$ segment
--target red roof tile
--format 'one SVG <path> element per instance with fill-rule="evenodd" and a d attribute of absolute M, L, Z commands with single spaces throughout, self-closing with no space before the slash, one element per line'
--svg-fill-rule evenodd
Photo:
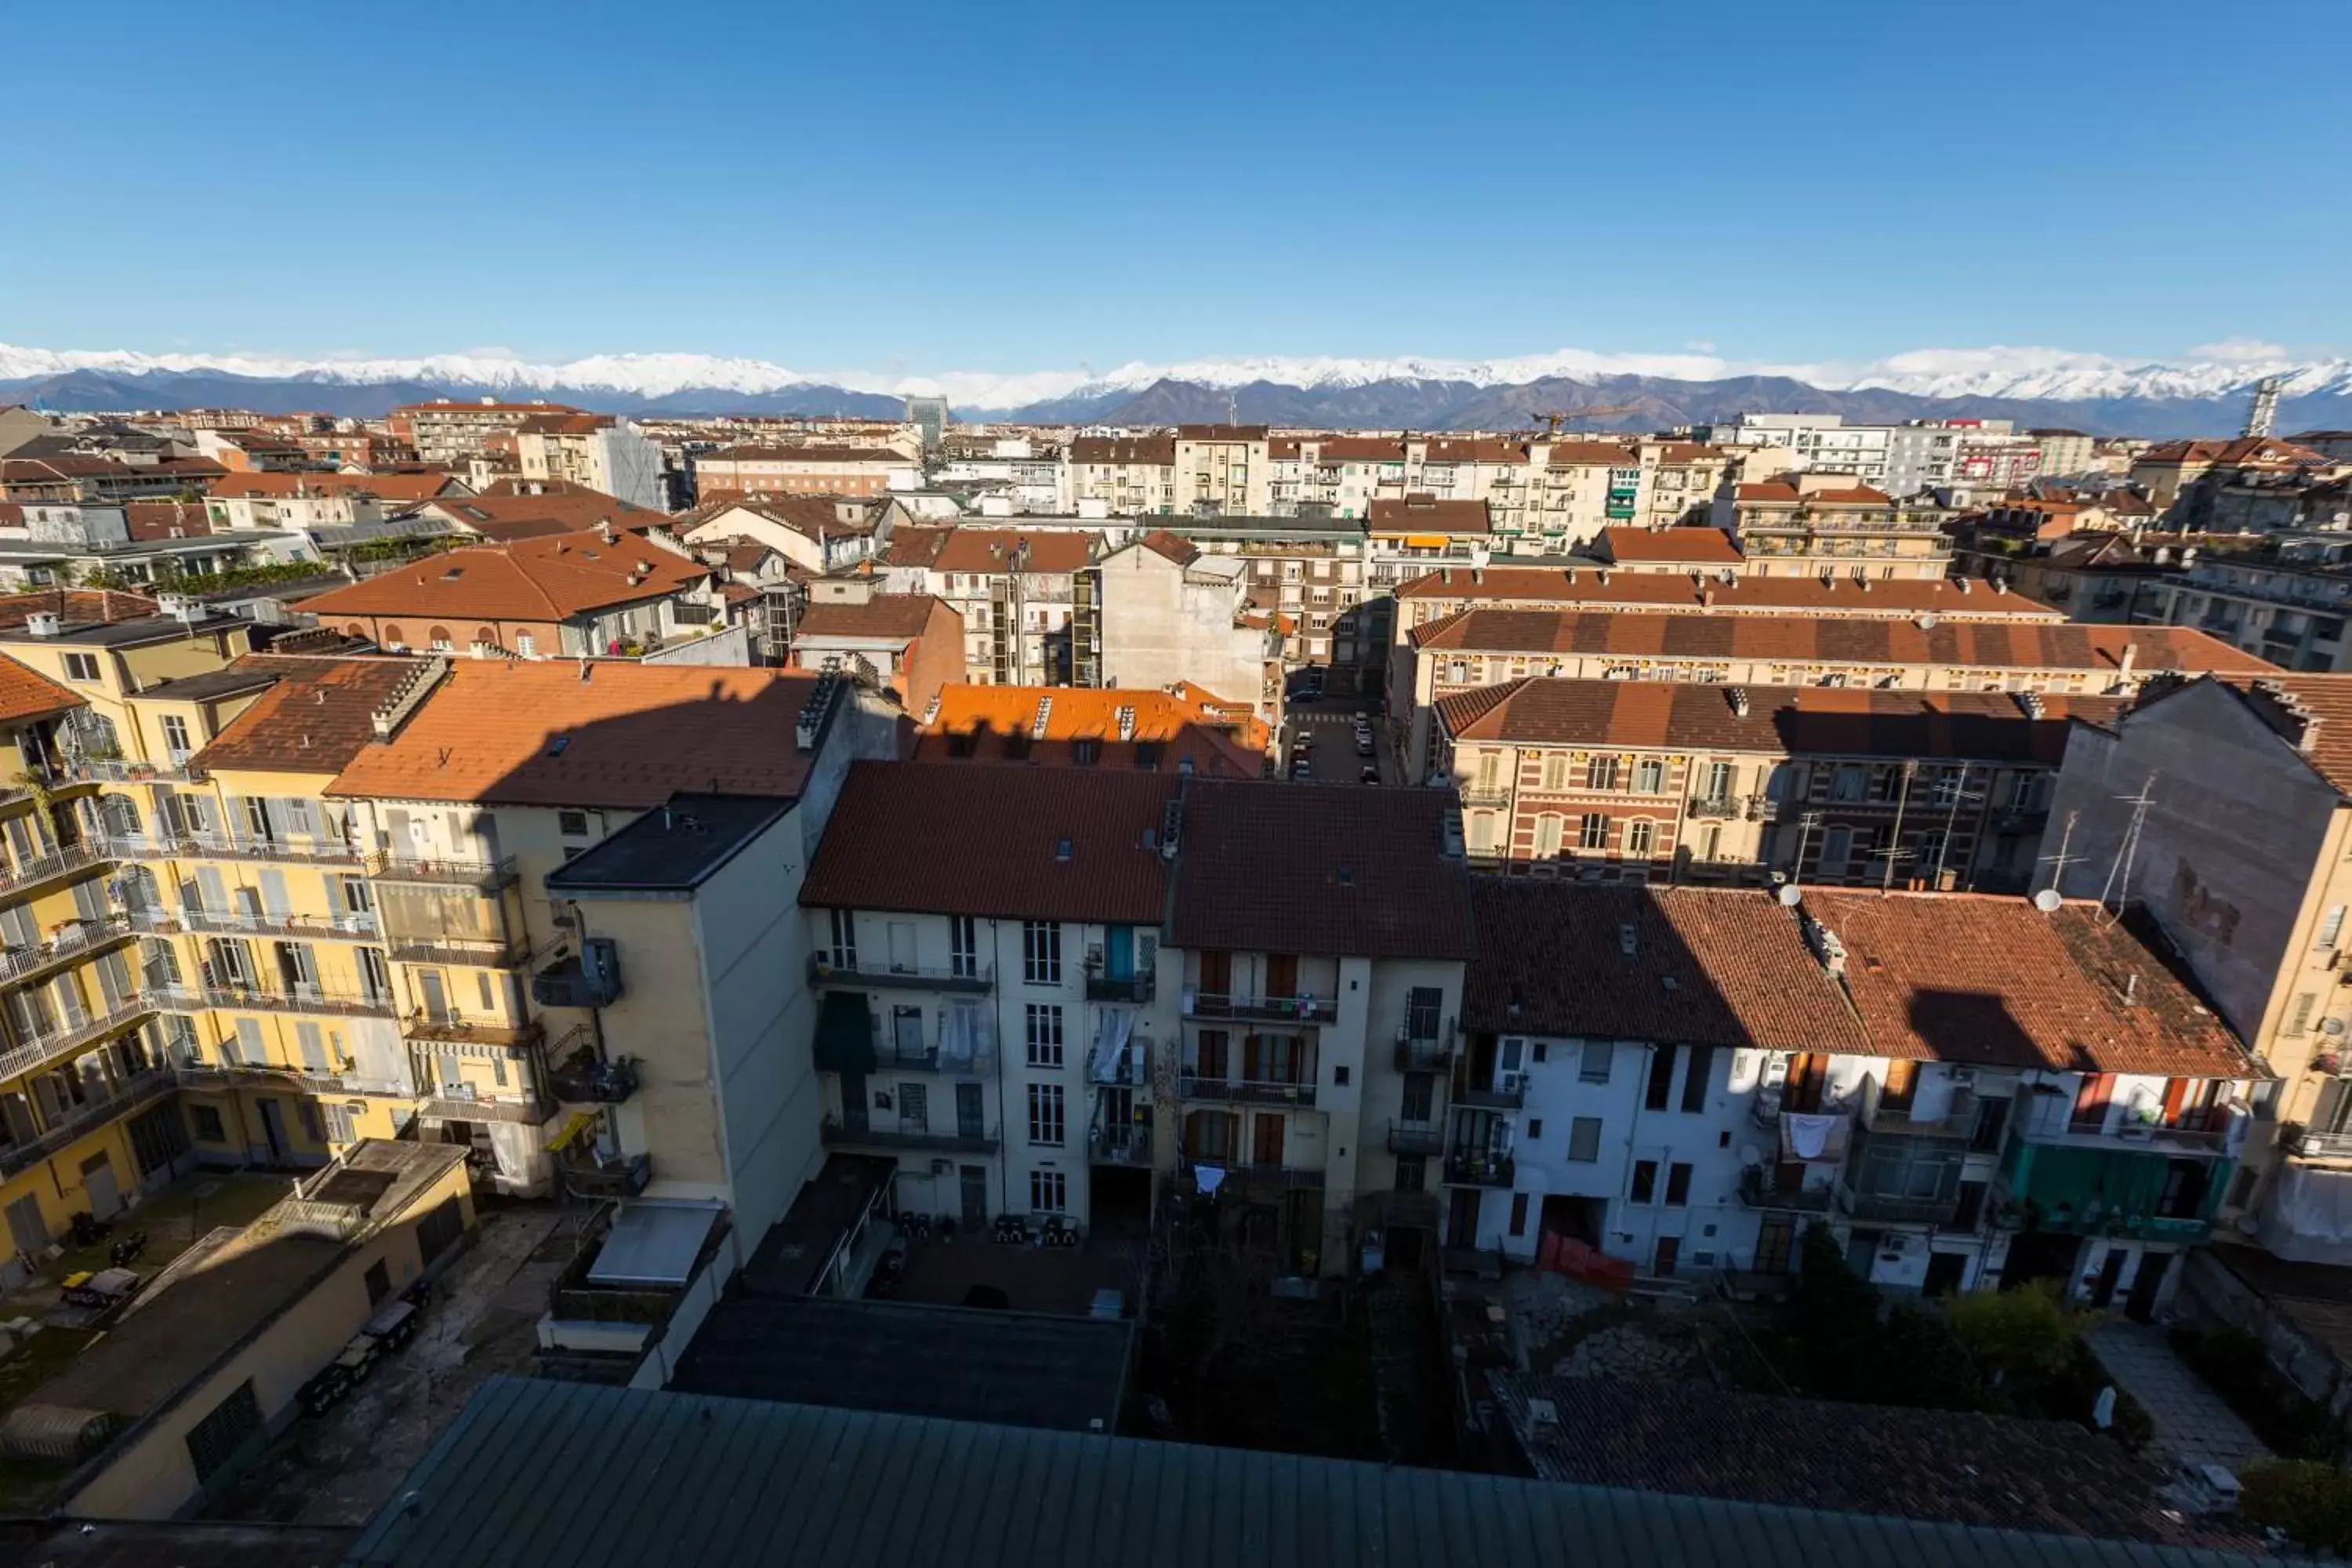
<path fill-rule="evenodd" d="M 709 578 L 709 567 L 624 531 L 611 543 L 594 531 L 514 540 L 504 543 L 454 550 L 304 600 L 296 607 L 328 619 L 347 615 L 401 616 L 419 620 L 559 621 L 602 608 L 667 596 Z"/>
<path fill-rule="evenodd" d="M 72 690 L 14 659 L 0 655 L 0 723 L 15 724 L 83 706 L 85 700 Z"/>
<path fill-rule="evenodd" d="M 1876 581 L 1865 591 L 1851 579 L 1743 575 L 1729 584 L 1702 573 L 1700 582 L 1682 573 L 1607 571 L 1586 568 L 1462 565 L 1439 569 L 1414 578 L 1396 589 L 1397 598 L 1549 605 L 1586 605 L 1601 608 L 1737 611 L 1835 611 L 1842 614 L 1906 619 L 1922 615 L 2064 620 L 2064 613 L 2017 594 L 1995 593 L 1982 581 L 1964 586 L 1955 579 Z"/>
<path fill-rule="evenodd" d="M 1090 563 L 1102 535 L 1092 530 L 1053 529 L 1030 531 L 961 526 L 955 528 L 932 565 L 936 571 L 991 575 L 1009 572 L 1016 552 L 1026 546 L 1026 573 L 1071 574 Z"/>
<path fill-rule="evenodd" d="M 1688 526 L 1654 530 L 1628 527 L 1608 527 L 1601 531 L 1601 545 L 1612 560 L 1622 563 L 1687 563 L 1701 565 L 1736 565 L 1744 558 L 1730 536 L 1713 527 Z"/>
<path fill-rule="evenodd" d="M 1440 500 L 1426 494 L 1414 493 L 1401 499 L 1375 499 L 1368 508 L 1368 531 L 1374 534 L 1485 534 L 1492 531 L 1487 502 L 1475 500 Z"/>

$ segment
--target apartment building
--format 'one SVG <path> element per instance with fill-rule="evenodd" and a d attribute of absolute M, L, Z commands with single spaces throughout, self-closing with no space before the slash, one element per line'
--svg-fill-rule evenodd
<path fill-rule="evenodd" d="M 2217 494 L 2227 486 L 2249 487 L 2290 480 L 2324 480 L 2343 476 L 2346 461 L 2275 437 L 2250 436 L 2232 438 L 2179 440 L 2154 444 L 2132 458 L 2127 480 L 2158 510 L 2167 527 L 2179 531 L 2213 528 Z"/>
<path fill-rule="evenodd" d="M 558 481 L 584 487 L 635 506 L 658 510 L 665 502 L 663 450 L 632 422 L 616 416 L 577 413 L 547 413 L 527 419 L 515 427 L 513 438 L 524 481 Z"/>
<path fill-rule="evenodd" d="M 1881 489 L 1893 482 L 1897 426 L 1848 426 L 1840 415 L 1746 413 L 1727 422 L 1695 426 L 1689 434 L 1700 443 L 1735 447 L 1780 447 L 1792 455 L 1787 467 L 1805 471 L 1845 476 L 1864 487 Z M 1922 472 L 1923 450 L 1906 454 L 1911 473 Z M 1914 445 L 1931 451 L 1935 443 L 1923 437 Z M 1956 435 L 1947 444 L 1947 450 L 1957 446 Z M 1942 478 L 1929 478 L 1926 483 L 1947 482 Z"/>
<path fill-rule="evenodd" d="M 824 574 L 846 571 L 869 559 L 887 542 L 888 532 L 879 527 L 872 504 L 835 497 L 783 496 L 749 500 L 729 497 L 707 502 L 676 520 L 671 526 L 678 538 L 690 546 L 728 540 L 751 540 L 772 550 L 806 573 Z"/>
<path fill-rule="evenodd" d="M 1629 889 L 1479 879 L 1474 894 L 1480 942 L 1465 994 L 1463 1099 L 1446 1109 L 1447 1242 L 1531 1259 L 1552 1235 L 1656 1276 L 1786 1276 L 1804 1227 L 1827 1224 L 1857 1270 L 1883 1289 L 1938 1293 L 2047 1278 L 2070 1299 L 2147 1318 L 2168 1301 L 2179 1254 L 2210 1236 L 2250 1123 L 2243 1100 L 2261 1070 L 2129 921 L 2084 901 L 2044 910 L 2014 900 L 1808 891 L 1793 911 L 1759 892 Z"/>
<path fill-rule="evenodd" d="M 710 569 L 699 562 L 608 526 L 600 531 L 547 535 L 447 552 L 300 600 L 294 607 L 330 626 L 393 651 L 471 652 L 477 657 L 537 658 L 614 655 L 630 657 L 661 650 L 709 634 L 724 618 Z"/>
<path fill-rule="evenodd" d="M 1061 510 L 1073 514 L 1090 507 L 1100 507 L 1108 515 L 1137 516 L 1170 514 L 1189 510 L 1190 497 L 1180 505 L 1176 482 L 1176 439 L 1172 437 L 1081 437 L 1073 439 L 1060 470 L 1057 501 Z"/>
<path fill-rule="evenodd" d="M 2347 616 L 2352 615 L 2352 540 L 2336 534 L 2279 537 L 2249 550 L 2203 551 L 2187 544 L 2179 549 L 2173 567 L 2155 586 L 2156 621 L 2196 628 L 2284 668 L 2323 672 L 2352 668 L 2352 649 L 2345 637 Z"/>
<path fill-rule="evenodd" d="M 2352 1005 L 2342 985 L 2345 909 L 2352 906 L 2352 775 L 2343 742 L 2352 731 L 2352 676 L 2284 673 L 2248 684 L 2207 679 L 2149 692 L 2108 728 L 2078 730 L 2072 740 L 2053 808 L 2077 816 L 2064 889 L 2096 892 L 2116 879 L 2147 906 L 2223 1018 L 2244 1038 L 2270 1078 L 2252 1093 L 2259 1125 L 2228 1197 L 2224 1218 L 2256 1221 L 2262 1244 L 2283 1258 L 2352 1262 L 2352 1237 L 2336 1213 L 2352 1184 L 2352 1096 L 2344 1088 L 2352 1061 L 2342 1047 Z"/>
<path fill-rule="evenodd" d="M 1271 510 L 1269 432 L 1264 426 L 1210 424 L 1178 426 L 1173 436 L 1172 500 L 1176 512 L 1197 516 L 1265 516 Z"/>
<path fill-rule="evenodd" d="M 1405 439 L 1387 437 L 1328 435 L 1271 437 L 1268 444 L 1268 510 L 1276 517 L 1368 519 L 1371 503 L 1378 500 L 1401 500 L 1406 493 L 1411 450 Z"/>
<path fill-rule="evenodd" d="M 739 495 L 832 495 L 856 498 L 875 498 L 918 487 L 921 477 L 920 462 L 892 447 L 810 444 L 805 446 L 737 446 L 693 456 L 692 464 L 697 494 L 706 501 L 725 493 Z"/>
<path fill-rule="evenodd" d="M 1775 882 L 1940 889 L 2029 890 L 2071 721 L 2106 723 L 2124 707 L 2119 698 L 1722 686 L 1534 678 L 1462 692 L 1436 705 L 1437 773 L 1451 781 L 1463 801 L 1466 850 L 1475 865 L 1594 880 Z"/>
<path fill-rule="evenodd" d="M 1248 563 L 1237 555 L 1210 554 L 1173 533 L 1159 531 L 1103 556 L 1089 572 L 1098 600 L 1097 615 L 1074 627 L 1074 637 L 1089 637 L 1090 643 L 1073 646 L 1077 664 L 1098 672 L 1099 684 L 1115 689 L 1162 689 L 1187 681 L 1255 703 L 1260 719 L 1279 725 L 1284 694 L 1283 634 L 1265 616 L 1251 614 Z"/>
<path fill-rule="evenodd" d="M 433 466 L 460 465 L 501 447 L 510 447 L 517 432 L 529 422 L 541 418 L 585 416 L 585 410 L 547 402 L 506 403 L 487 397 L 475 402 L 437 398 L 393 409 L 387 420 L 393 437 L 415 450 L 420 460 Z"/>
<path fill-rule="evenodd" d="M 1753 615 L 1888 620 L 2055 622 L 2066 618 L 2062 609 L 2001 585 L 1962 579 L 1901 579 L 1857 583 L 1850 578 L 1754 576 L 1694 568 L 1686 574 L 1591 566 L 1548 567 L 1492 564 L 1486 566 L 1445 566 L 1416 575 L 1395 588 L 1397 637 L 1472 609 L 1638 611 L 1692 615 Z"/>
<path fill-rule="evenodd" d="M 1656 529 L 1619 526 L 1603 527 L 1591 542 L 1595 555 L 1612 569 L 1629 574 L 1662 574 L 1700 577 L 1738 577 L 1745 562 L 1738 543 L 1728 535 L 1712 526 L 1699 525 Z"/>
<path fill-rule="evenodd" d="M 1748 571 L 1759 574 L 1819 576 L 1827 574 L 1861 579 L 1937 578 L 1948 574 L 1950 544 L 1940 526 L 1941 512 L 1928 504 L 1895 501 L 1880 489 L 1853 485 L 1834 472 L 1807 471 L 1772 481 L 1733 484 L 1712 503 L 1714 525 L 1737 540 Z"/>
<path fill-rule="evenodd" d="M 629 505 L 602 492 L 555 481 L 525 483 L 510 479 L 497 480 L 473 495 L 429 500 L 415 504 L 414 514 L 450 532 L 494 543 L 608 529 L 635 533 L 671 523 L 667 513 Z"/>
<path fill-rule="evenodd" d="M 17 456 L 0 458 L 0 502 L 113 502 L 199 495 L 228 472 L 221 465 L 203 458 L 162 458 L 135 465 L 112 457 L 87 454 L 25 456 L 21 447 Z"/>
<path fill-rule="evenodd" d="M 2063 427 L 2035 427 L 2027 432 L 2040 450 L 2039 475 L 2060 478 L 2088 475 L 2098 470 L 2097 440 L 2086 433 Z"/>
<path fill-rule="evenodd" d="M 1171 520 L 1163 531 L 1213 556 L 1235 556 L 1244 563 L 1248 604 L 1276 618 L 1286 668 L 1323 667 L 1332 674 L 1335 689 L 1352 687 L 1359 667 L 1367 662 L 1379 668 L 1386 657 L 1374 627 L 1385 624 L 1386 601 L 1369 588 L 1366 537 L 1361 524 L 1307 517 L 1265 519 Z"/>
<path fill-rule="evenodd" d="M 215 527 L 228 531 L 286 530 L 340 542 L 428 501 L 470 497 L 471 488 L 455 476 L 436 471 L 397 474 L 350 474 L 270 471 L 238 474 L 215 482 L 205 496 L 204 510 Z"/>
<path fill-rule="evenodd" d="M 230 534 L 214 530 L 201 507 L 182 501 L 0 502 L 0 587 L 21 591 L 81 580 L 128 584 L 201 578 L 244 566 L 316 559 L 318 554 L 304 534 L 284 531 L 254 531 Z"/>
<path fill-rule="evenodd" d="M 2262 675 L 2273 667 L 2200 633 L 2179 627 L 2081 626 L 1975 620 L 1950 623 L 1868 618 L 1476 608 L 1412 628 L 1396 647 L 1387 698 L 1409 774 L 1424 774 L 1433 763 L 1431 705 L 1447 696 L 1529 677 L 1592 680 L 1676 681 L 1750 688 L 1824 687 L 1894 690 L 2130 695 L 2153 677 L 2168 674 Z"/>
<path fill-rule="evenodd" d="M 1271 728 L 1255 715 L 1253 703 L 1231 701 L 1189 682 L 1167 689 L 1056 688 L 946 685 L 918 712 L 919 725 L 909 754 L 913 761 L 968 760 L 1257 778 L 1265 773 L 1272 742 Z"/>
<path fill-rule="evenodd" d="M 800 895 L 806 911 L 811 986 L 821 994 L 812 1048 L 824 1088 L 824 1144 L 897 1158 L 896 1205 L 980 1228 L 1002 1213 L 1055 1216 L 1086 1228 L 1149 1214 L 1151 1169 L 1168 1163 L 1177 985 L 1164 983 L 1160 934 L 1171 871 L 1163 847 L 1182 780 L 1173 769 L 1156 772 L 866 763 L 852 767 Z"/>
<path fill-rule="evenodd" d="M 929 593 L 946 601 L 963 619 L 967 679 L 977 684 L 1046 685 L 1094 684 L 1098 678 L 1083 655 L 1099 644 L 1097 584 L 1091 570 L 1105 548 L 1103 534 L 1091 529 L 1049 528 L 1001 529 L 966 525 L 909 540 L 888 555 L 885 576 L 892 592 Z"/>
<path fill-rule="evenodd" d="M 791 661 L 804 670 L 837 669 L 894 691 L 911 712 L 924 711 L 944 686 L 966 677 L 964 625 L 957 611 L 945 601 L 930 595 L 881 593 L 871 577 L 815 581 L 791 636 Z"/>

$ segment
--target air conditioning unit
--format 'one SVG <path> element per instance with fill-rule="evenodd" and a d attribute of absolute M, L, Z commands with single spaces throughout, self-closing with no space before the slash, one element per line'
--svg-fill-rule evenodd
<path fill-rule="evenodd" d="M 620 997 L 622 987 L 616 944 L 611 938 L 590 937 L 583 941 L 578 959 L 565 961 L 532 976 L 532 995 L 541 1005 L 591 1008 L 609 1006 Z"/>

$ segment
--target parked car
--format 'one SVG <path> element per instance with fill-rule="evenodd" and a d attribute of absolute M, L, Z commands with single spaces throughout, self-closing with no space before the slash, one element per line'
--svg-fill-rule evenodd
<path fill-rule="evenodd" d="M 1368 764 L 1360 769 L 1359 778 L 1360 784 L 1378 784 L 1381 781 L 1379 769 L 1374 765 Z"/>

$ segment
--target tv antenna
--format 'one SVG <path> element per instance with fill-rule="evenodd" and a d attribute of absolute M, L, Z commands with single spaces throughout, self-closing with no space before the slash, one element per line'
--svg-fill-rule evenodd
<path fill-rule="evenodd" d="M 2065 866 L 2085 858 L 2073 855 L 2070 851 L 2071 840 L 2079 818 L 2079 811 L 2070 811 L 2063 825 L 2060 847 L 2054 854 L 2037 857 L 2037 863 L 2048 863 L 2052 868 L 2049 890 L 2057 890 L 2062 883 Z"/>
<path fill-rule="evenodd" d="M 2159 773 L 2151 771 L 2136 795 L 2114 797 L 2132 803 L 2133 810 L 2121 844 L 2100 896 L 2101 906 L 2107 907 L 2111 894 L 2115 902 L 2109 911 L 2111 922 L 2120 919 L 2128 900 L 2128 885 L 2146 816 L 2153 800 L 2153 787 Z"/>

